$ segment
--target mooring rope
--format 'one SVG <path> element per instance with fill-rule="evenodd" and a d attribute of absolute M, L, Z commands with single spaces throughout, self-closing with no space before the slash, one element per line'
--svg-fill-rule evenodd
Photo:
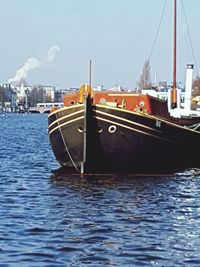
<path fill-rule="evenodd" d="M 67 145 L 62 132 L 61 129 L 59 122 L 58 120 L 59 129 L 62 139 L 63 142 L 67 153 L 74 167 L 77 171 L 78 172 L 80 173 L 80 171 L 76 165 L 70 153 Z M 57 114 L 56 115 L 56 119 L 58 119 Z"/>

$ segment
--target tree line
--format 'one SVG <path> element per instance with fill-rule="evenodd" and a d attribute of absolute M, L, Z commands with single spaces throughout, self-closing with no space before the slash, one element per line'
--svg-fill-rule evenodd
<path fill-rule="evenodd" d="M 29 91 L 27 90 L 26 92 L 29 106 L 35 106 L 38 104 L 36 103 L 45 102 L 50 102 L 52 101 L 50 97 L 47 95 L 46 90 L 41 86 L 43 85 L 38 85 L 31 88 L 33 89 Z M 2 85 L 1 87 L 0 85 L 0 105 L 4 107 L 6 102 L 11 102 L 12 100 L 13 95 L 17 94 L 16 93 L 16 89 L 13 89 L 9 87 L 6 87 Z"/>
<path fill-rule="evenodd" d="M 148 89 L 152 88 L 152 85 L 150 71 L 150 65 L 149 60 L 146 60 L 143 66 L 143 67 L 138 84 L 138 90 L 140 93 L 142 89 Z M 199 96 L 200 96 L 200 76 L 197 75 L 193 80 L 192 87 L 192 97 Z"/>
<path fill-rule="evenodd" d="M 46 91 L 43 87 L 42 85 L 36 85 L 29 91 L 27 91 L 27 95 L 28 101 L 29 106 L 35 106 L 38 104 L 36 103 L 45 102 L 52 102 L 51 98 L 47 95 Z M 141 92 L 142 89 L 147 89 L 152 88 L 152 85 L 150 71 L 150 65 L 149 60 L 146 60 L 143 66 L 143 68 L 139 79 L 138 86 L 138 92 Z M 0 104 L 1 106 L 5 106 L 5 102 L 11 102 L 12 100 L 12 95 L 14 94 L 14 90 L 9 87 L 6 87 L 2 85 L 0 85 Z M 196 76 L 194 80 L 193 79 L 192 90 L 192 97 L 200 96 L 200 76 Z M 59 98 L 59 96 L 58 96 L 56 100 L 57 102 Z"/>

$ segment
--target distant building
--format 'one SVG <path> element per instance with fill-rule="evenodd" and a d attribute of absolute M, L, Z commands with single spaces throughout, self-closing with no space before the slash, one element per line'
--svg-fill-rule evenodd
<path fill-rule="evenodd" d="M 56 87 L 54 86 L 42 86 L 43 88 L 44 93 L 45 91 L 45 102 L 54 102 L 55 96 Z"/>
<path fill-rule="evenodd" d="M 1 85 L 0 84 L 1 92 L 4 95 L 1 98 L 1 110 L 8 112 L 15 112 L 17 108 L 17 95 L 16 88 L 12 87 L 11 84 L 5 83 Z"/>
<path fill-rule="evenodd" d="M 103 91 L 104 90 L 104 86 L 102 85 L 97 85 L 97 86 L 92 88 L 96 91 Z"/>
<path fill-rule="evenodd" d="M 122 91 L 122 86 L 121 85 L 117 85 L 117 86 L 112 87 L 107 90 L 109 90 L 119 92 L 117 91 Z"/>

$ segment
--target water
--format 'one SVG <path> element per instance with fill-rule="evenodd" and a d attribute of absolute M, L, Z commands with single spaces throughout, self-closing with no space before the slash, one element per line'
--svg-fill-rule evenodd
<path fill-rule="evenodd" d="M 32 115 L 24 114 L 0 114 L 0 123 L 1 127 L 0 136 L 0 254 L 0 266 L 29 267 L 74 266 L 78 267 L 89 266 L 95 267 L 106 266 L 200 266 L 200 170 L 193 169 L 171 175 L 149 176 L 143 177 L 138 175 L 116 176 L 93 176 L 81 177 L 77 174 L 62 174 L 50 148 L 47 131 L 47 115 L 39 114 Z"/>

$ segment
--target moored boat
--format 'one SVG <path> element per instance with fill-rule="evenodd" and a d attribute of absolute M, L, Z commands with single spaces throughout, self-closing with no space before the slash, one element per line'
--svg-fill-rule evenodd
<path fill-rule="evenodd" d="M 176 170 L 188 167 L 196 167 L 200 165 L 200 161 L 197 155 L 200 150 L 200 117 L 197 116 L 193 117 L 189 114 L 186 116 L 178 118 L 173 116 L 169 113 L 166 101 L 148 95 L 123 92 L 102 91 L 100 92 L 92 90 L 90 83 L 82 85 L 79 90 L 66 95 L 64 101 L 64 107 L 60 109 L 55 109 L 49 114 L 48 121 L 49 137 L 52 149 L 56 158 L 60 165 L 74 169 L 81 173 L 107 173 L 160 172 L 172 170 Z M 176 72 L 176 68 L 174 65 L 174 77 L 171 97 L 172 105 L 172 109 L 177 109 Z M 173 56 L 176 60 L 176 49 Z M 174 2 L 176 12 L 176 0 Z"/>
<path fill-rule="evenodd" d="M 49 114 L 49 136 L 51 145 L 56 158 L 60 165 L 74 168 L 81 173 L 105 173 L 149 171 L 155 172 L 160 171 L 191 166 L 195 166 L 200 163 L 197 155 L 200 150 L 200 119 L 196 117 L 188 119 L 180 119 L 172 117 L 168 112 L 167 106 L 166 102 L 148 95 L 143 95 L 120 92 L 94 92 L 89 85 L 83 85 L 79 91 L 65 96 L 64 108 L 55 110 Z"/>

